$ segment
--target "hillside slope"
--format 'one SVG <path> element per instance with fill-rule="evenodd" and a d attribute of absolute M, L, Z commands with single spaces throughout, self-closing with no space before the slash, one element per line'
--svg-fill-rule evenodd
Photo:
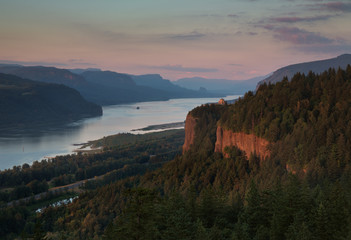
<path fill-rule="evenodd" d="M 80 238 L 93 238 L 103 234 L 106 239 L 133 239 L 142 237 L 146 239 L 301 239 L 344 239 L 350 238 L 351 204 L 350 192 L 351 180 L 351 114 L 349 93 L 351 89 L 351 66 L 345 70 L 331 70 L 320 75 L 312 74 L 306 75 L 296 74 L 290 82 L 286 80 L 275 85 L 262 85 L 255 94 L 249 92 L 241 99 L 230 105 L 207 104 L 192 110 L 187 117 L 186 128 L 186 140 L 182 155 L 167 163 L 160 169 L 147 173 L 142 176 L 123 180 L 83 195 L 61 213 L 71 217 L 65 219 L 64 227 L 58 220 L 54 225 L 68 234 L 69 239 Z M 271 143 L 264 152 L 269 151 L 269 154 L 262 157 L 255 155 L 260 153 L 246 144 L 241 145 L 236 143 L 257 143 L 258 139 Z M 226 145 L 215 149 L 221 136 L 217 132 L 228 134 L 240 133 L 240 140 L 232 139 Z M 83 222 L 81 229 L 72 227 L 77 222 Z M 48 220 L 51 215 L 49 211 L 43 218 Z"/>
<path fill-rule="evenodd" d="M 144 101 L 167 100 L 172 97 L 164 91 L 150 87 L 137 85 L 130 75 L 113 72 L 111 71 L 86 71 L 81 74 L 89 83 L 104 87 L 106 89 L 104 93 L 105 95 L 109 94 L 111 99 L 113 99 L 118 103 L 139 102 Z"/>
<path fill-rule="evenodd" d="M 135 75 L 131 76 L 134 81 L 135 81 L 137 85 L 142 86 L 144 86 L 160 90 L 166 92 L 168 96 L 172 97 L 173 98 L 206 97 L 212 97 L 221 96 L 223 95 L 208 92 L 206 91 L 197 91 L 200 89 L 192 89 L 186 88 L 179 86 L 168 80 L 162 78 L 160 75 L 156 74 L 149 74 L 145 75 L 139 75 L 135 76 Z"/>
<path fill-rule="evenodd" d="M 280 81 L 285 77 L 286 77 L 290 80 L 297 72 L 306 74 L 310 71 L 318 74 L 323 72 L 331 68 L 337 69 L 339 68 L 345 69 L 349 63 L 351 65 L 351 54 L 344 54 L 334 58 L 329 59 L 296 64 L 295 64 L 284 67 L 277 70 L 270 76 L 264 79 L 257 84 L 257 88 L 264 83 L 276 83 Z"/>
<path fill-rule="evenodd" d="M 199 90 L 200 88 L 204 88 L 208 91 L 214 93 L 219 93 L 231 95 L 236 94 L 243 94 L 248 91 L 255 89 L 258 82 L 266 77 L 256 77 L 251 79 L 245 80 L 238 80 L 216 79 L 210 79 L 198 77 L 188 78 L 184 78 L 176 80 L 174 83 L 182 87 L 194 90 Z"/>
<path fill-rule="evenodd" d="M 23 79 L 16 76 L 5 74 L 0 74 L 0 125 L 2 128 L 15 127 L 27 127 L 31 125 L 47 125 L 68 122 L 87 117 L 100 116 L 102 115 L 102 108 L 95 104 L 85 101 L 77 91 L 63 85 L 43 83 Z"/>
<path fill-rule="evenodd" d="M 68 70 L 51 67 L 33 66 L 34 67 L 14 66 L 4 66 L 0 68 L 0 72 L 14 75 L 22 78 L 40 82 L 61 84 L 75 89 L 80 92 L 83 97 L 89 101 L 100 105 L 113 104 L 114 102 L 109 96 L 115 93 L 106 87 L 87 82 L 82 76 L 75 74 Z"/>

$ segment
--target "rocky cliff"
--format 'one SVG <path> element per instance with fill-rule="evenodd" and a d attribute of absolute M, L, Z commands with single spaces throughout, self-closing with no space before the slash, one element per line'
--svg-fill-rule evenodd
<path fill-rule="evenodd" d="M 270 156 L 270 152 L 267 148 L 269 143 L 267 140 L 260 138 L 252 134 L 248 134 L 241 132 L 233 132 L 229 130 L 223 129 L 222 127 L 218 126 L 216 134 L 217 138 L 215 146 L 215 151 L 224 153 L 225 147 L 234 146 L 245 152 L 248 158 L 251 156 L 249 155 L 254 153 L 262 159 Z"/>
<path fill-rule="evenodd" d="M 185 125 L 185 139 L 183 147 L 183 154 L 194 146 L 195 141 L 202 145 L 209 142 L 210 139 L 214 151 L 223 153 L 226 157 L 225 150 L 226 147 L 234 146 L 245 152 L 247 157 L 249 158 L 251 154 L 256 154 L 260 159 L 264 159 L 270 156 L 270 152 L 268 149 L 269 141 L 262 138 L 258 137 L 253 134 L 247 134 L 243 132 L 234 132 L 231 130 L 227 130 L 217 125 L 218 119 L 213 119 L 211 117 L 203 115 L 203 113 L 197 114 L 193 111 L 187 115 Z M 196 133 L 196 129 L 202 129 L 202 131 L 213 132 L 213 138 L 205 139 L 208 134 L 200 133 Z M 199 108 L 199 112 L 204 111 L 211 111 L 208 109 L 204 109 L 205 107 Z M 209 121 L 210 117 L 212 119 L 213 120 Z M 214 115 L 218 117 L 217 114 Z"/>
<path fill-rule="evenodd" d="M 191 145 L 194 143 L 195 135 L 195 133 L 196 119 L 189 113 L 186 118 L 185 125 L 185 139 L 183 147 L 183 153 L 189 150 Z"/>

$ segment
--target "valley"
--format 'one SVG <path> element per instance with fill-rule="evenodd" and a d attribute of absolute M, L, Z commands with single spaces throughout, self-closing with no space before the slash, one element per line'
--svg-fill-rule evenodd
<path fill-rule="evenodd" d="M 228 0 L 206 1 L 200 0 L 68 1 L 1 1 L 0 20 L 0 240 L 351 240 L 351 0 Z"/>
<path fill-rule="evenodd" d="M 16 208 L 1 207 L 2 225 L 9 227 L 15 216 L 22 219 L 12 233 L 25 229 L 31 234 L 42 231 L 55 238 L 63 237 L 68 239 L 83 238 L 91 239 L 103 237 L 109 239 L 146 236 L 148 240 L 182 234 L 183 238 L 208 239 L 254 239 L 261 235 L 265 239 L 301 239 L 301 233 L 309 239 L 336 239 L 349 237 L 351 175 L 350 170 L 351 149 L 349 144 L 350 124 L 349 97 L 351 73 L 351 65 L 344 70 L 328 70 L 319 75 L 311 73 L 307 75 L 297 73 L 290 81 L 284 80 L 276 84 L 262 84 L 255 93 L 248 92 L 232 104 L 204 104 L 191 110 L 186 117 L 185 130 L 173 130 L 136 136 L 128 133 L 106 137 L 90 143 L 95 147 L 103 147 L 102 153 L 59 156 L 52 159 L 0 172 L 2 186 L 1 197 L 4 202 L 61 186 L 74 186 L 88 179 L 94 179 L 85 183 L 78 198 L 66 205 L 44 208 L 40 214 L 29 213 L 27 207 L 38 202 L 17 203 Z M 38 228 L 29 228 L 35 221 L 39 223 Z M 321 91 L 326 85 L 329 92 Z M 76 223 L 83 223 L 77 228 Z"/>
<path fill-rule="evenodd" d="M 161 101 L 137 103 L 125 104 L 103 107 L 104 115 L 100 117 L 90 118 L 78 121 L 62 126 L 48 128 L 10 129 L 4 130 L 0 132 L 0 168 L 2 170 L 27 163 L 31 163 L 45 158 L 60 155 L 70 154 L 77 148 L 74 144 L 85 143 L 89 141 L 102 138 L 105 136 L 121 133 L 130 133 L 139 134 L 149 132 L 147 131 L 130 131 L 134 129 L 140 129 L 152 125 L 156 125 L 184 121 L 187 113 L 191 109 L 204 103 L 213 102 L 217 102 L 218 98 L 188 98 L 184 99 L 175 99 L 167 101 Z M 234 95 L 226 97 L 226 99 L 233 99 L 239 97 Z M 167 127 L 172 129 L 172 126 Z"/>

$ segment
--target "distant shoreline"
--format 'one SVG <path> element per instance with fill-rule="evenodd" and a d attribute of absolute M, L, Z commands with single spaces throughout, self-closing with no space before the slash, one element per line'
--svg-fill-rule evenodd
<path fill-rule="evenodd" d="M 181 122 L 168 123 L 155 125 L 150 125 L 146 127 L 138 129 L 133 129 L 130 131 L 143 131 L 160 130 L 164 130 L 172 128 L 180 128 L 185 126 L 185 121 Z"/>
<path fill-rule="evenodd" d="M 160 132 L 175 129 L 185 128 L 185 121 L 182 122 L 177 122 L 161 124 L 154 125 L 150 125 L 146 127 L 138 129 L 133 129 L 129 131 L 134 132 L 140 131 L 145 132 L 153 131 Z M 98 141 L 100 139 L 94 139 L 96 140 L 91 140 L 87 142 L 83 143 L 78 143 L 72 144 L 73 146 L 78 147 L 80 147 L 75 149 L 71 152 L 76 153 L 90 153 L 88 154 L 94 153 L 98 153 L 102 151 L 102 147 L 93 147 L 94 142 Z M 157 130 L 162 130 L 160 131 Z M 133 134 L 135 133 L 130 133 Z M 112 136 L 114 135 L 109 135 Z"/>

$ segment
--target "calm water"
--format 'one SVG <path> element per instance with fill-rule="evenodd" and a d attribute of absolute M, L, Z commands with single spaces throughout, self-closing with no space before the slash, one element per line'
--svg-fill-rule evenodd
<path fill-rule="evenodd" d="M 31 163 L 42 158 L 71 153 L 77 147 L 73 145 L 101 138 L 106 136 L 124 132 L 131 132 L 132 129 L 139 129 L 151 125 L 176 122 L 184 121 L 188 112 L 195 107 L 207 102 L 217 102 L 219 98 L 199 98 L 195 99 L 175 99 L 167 101 L 147 102 L 103 107 L 103 117 L 91 118 L 76 122 L 65 127 L 56 129 L 36 130 L 32 129 L 19 132 L 12 132 L 9 134 L 0 133 L 0 170 L 11 168 L 15 165 L 21 165 L 24 163 Z M 229 96 L 224 99 L 233 99 L 239 96 Z"/>

